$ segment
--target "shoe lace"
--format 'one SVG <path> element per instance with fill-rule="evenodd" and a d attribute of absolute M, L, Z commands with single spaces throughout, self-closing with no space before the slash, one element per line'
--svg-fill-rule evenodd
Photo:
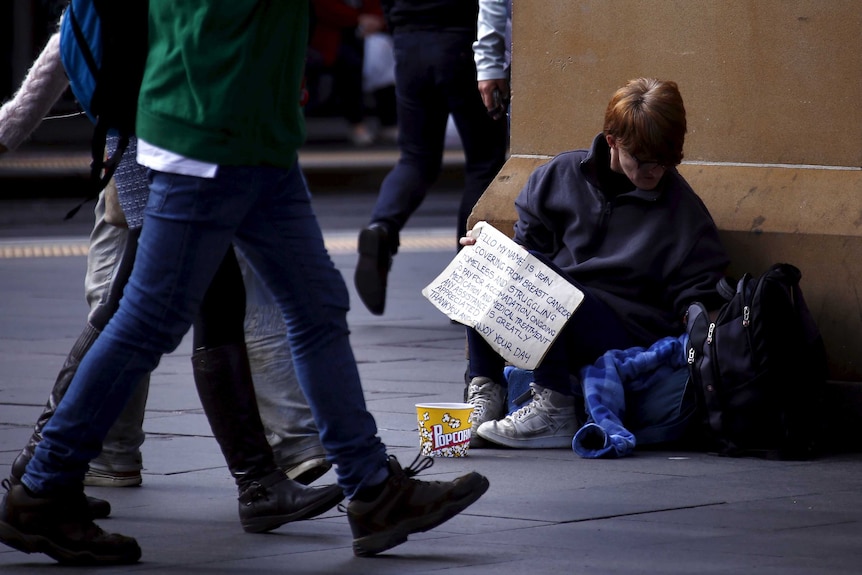
<path fill-rule="evenodd" d="M 495 390 L 491 386 L 496 384 L 490 383 L 480 384 L 470 383 L 468 388 L 467 403 L 476 407 L 471 414 L 471 418 L 475 418 L 481 416 L 488 407 L 488 406 L 494 399 Z"/>
<path fill-rule="evenodd" d="M 540 409 L 542 404 L 544 403 L 545 397 L 541 392 L 537 390 L 536 384 L 531 382 L 530 385 L 530 389 L 531 399 L 525 404 L 510 415 L 511 419 L 517 419 L 525 416 L 532 412 L 534 408 Z"/>
<path fill-rule="evenodd" d="M 401 469 L 401 473 L 395 476 L 397 480 L 404 481 L 419 481 L 417 480 L 412 480 L 413 477 L 434 465 L 434 460 L 428 456 L 423 456 L 420 452 L 407 467 Z M 339 503 L 336 508 L 339 512 L 346 513 L 348 507 L 343 503 Z M 391 454 L 388 458 L 397 462 L 397 457 Z"/>
<path fill-rule="evenodd" d="M 419 473 L 433 466 L 434 460 L 428 456 L 423 456 L 420 452 L 407 467 L 401 468 L 400 472 L 391 476 L 390 480 L 397 489 L 434 489 L 443 482 L 431 480 L 422 481 L 414 478 Z M 397 461 L 396 456 L 390 456 L 390 459 Z"/>
<path fill-rule="evenodd" d="M 409 478 L 413 477 L 419 473 L 433 466 L 434 460 L 430 457 L 419 454 L 414 459 L 409 466 L 403 469 L 405 475 Z"/>

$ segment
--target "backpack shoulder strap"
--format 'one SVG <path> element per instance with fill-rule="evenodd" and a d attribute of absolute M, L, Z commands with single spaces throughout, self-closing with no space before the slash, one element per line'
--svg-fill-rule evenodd
<path fill-rule="evenodd" d="M 730 301 L 733 297 L 736 291 L 735 287 L 730 279 L 726 275 L 717 282 L 716 287 L 717 292 L 722 296 L 725 300 Z"/>

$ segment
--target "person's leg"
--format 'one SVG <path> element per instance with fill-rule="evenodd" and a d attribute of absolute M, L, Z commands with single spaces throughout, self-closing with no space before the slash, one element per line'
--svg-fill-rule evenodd
<path fill-rule="evenodd" d="M 429 68 L 435 65 L 436 35 L 418 31 L 394 35 L 393 40 L 396 63 L 395 67 L 397 115 L 400 123 L 399 160 L 383 180 L 369 222 L 384 224 L 396 235 L 404 226 L 411 215 L 421 204 L 430 188 L 439 176 L 442 164 L 446 126 L 449 112 L 445 94 L 437 84 L 434 70 Z"/>
<path fill-rule="evenodd" d="M 191 323 L 205 291 L 231 239 L 232 227 L 242 218 L 243 206 L 230 203 L 243 197 L 235 193 L 216 198 L 187 189 L 166 191 L 167 186 L 154 183 L 131 277 L 125 287 L 122 304 L 82 360 L 61 403 L 43 429 L 43 433 L 18 487 L 7 494 L 0 518 L 2 540 L 16 548 L 45 552 L 63 562 L 68 555 L 85 554 L 94 562 L 126 562 L 138 560 L 141 552 L 133 539 L 106 536 L 92 521 L 83 498 L 82 483 L 90 460 L 100 452 L 103 439 L 132 394 L 139 380 L 154 369 L 161 355 L 176 348 Z M 228 221 L 227 227 L 211 226 L 212 219 Z M 224 203 L 224 214 L 209 215 Z M 194 213 L 203 214 L 199 220 L 189 221 Z"/>
<path fill-rule="evenodd" d="M 143 464 L 140 448 L 145 438 L 143 426 L 149 389 L 149 374 L 144 376 L 126 405 L 104 439 L 101 453 L 90 462 L 88 471 L 85 476 L 84 485 L 104 487 L 127 487 L 141 485 Z"/>
<path fill-rule="evenodd" d="M 551 345 L 541 364 L 534 369 L 534 380 L 536 384 L 566 395 L 574 395 L 578 391 L 572 389 L 571 375 L 580 373 L 581 368 L 592 363 L 605 352 L 611 349 L 625 349 L 641 344 L 634 339 L 626 329 L 624 323 L 611 309 L 592 294 L 589 289 L 579 286 L 586 297 L 566 324 L 555 343 Z"/>
<path fill-rule="evenodd" d="M 350 137 L 353 144 L 360 147 L 368 146 L 374 143 L 374 136 L 367 122 L 362 81 L 362 71 L 364 52 L 364 40 L 356 35 L 354 29 L 347 29 L 342 32 L 342 37 L 337 57 L 333 67 L 334 77 L 334 89 L 338 97 L 343 116 L 348 121 L 350 132 Z"/>
<path fill-rule="evenodd" d="M 436 49 L 436 35 L 417 31 L 402 34 L 396 33 L 393 38 L 395 61 L 397 116 L 399 120 L 399 160 L 382 182 L 368 226 L 360 232 L 358 246 L 359 256 L 354 278 L 356 288 L 361 300 L 372 313 L 379 315 L 385 310 L 386 287 L 393 254 L 397 253 L 400 231 L 424 199 L 430 186 L 438 179 L 441 170 L 448 111 L 445 95 L 437 85 L 432 67 L 437 60 L 432 56 Z"/>
<path fill-rule="evenodd" d="M 240 250 L 236 250 L 246 293 L 245 340 L 261 419 L 277 463 L 290 478 L 305 484 L 309 484 L 327 472 L 332 465 L 326 461 L 326 455 L 319 438 L 319 433 L 306 399 L 298 383 L 289 346 L 287 342 L 284 319 L 270 293 L 247 263 Z"/>
<path fill-rule="evenodd" d="M 243 324 L 245 312 L 245 293 L 241 275 L 233 249 L 229 247 L 208 289 L 193 324 L 193 353 L 191 358 L 195 383 L 205 412 L 231 472 L 241 492 L 252 482 L 278 471 L 257 410 L 255 394 L 244 339 Z"/>
<path fill-rule="evenodd" d="M 0 534 L 4 543 L 28 553 L 41 551 L 64 563 L 76 563 L 89 560 L 94 551 L 107 563 L 135 562 L 140 556 L 140 549 L 133 539 L 103 532 L 91 522 L 91 518 L 103 518 L 110 515 L 110 504 L 105 500 L 84 496 L 83 485 L 70 488 L 62 499 L 50 500 L 33 497 L 31 491 L 23 485 L 23 476 L 43 438 L 44 427 L 52 422 L 55 413 L 65 396 L 85 356 L 116 309 L 135 257 L 137 235 L 111 226 L 104 221 L 104 194 L 99 197 L 95 211 L 96 223 L 91 236 L 85 290 L 91 309 L 87 324 L 67 357 L 54 385 L 45 408 L 36 423 L 33 434 L 25 447 L 13 463 L 10 478 L 10 485 L 0 513 Z M 70 538 L 64 534 L 77 529 L 81 530 Z M 82 547 L 76 540 L 79 535 L 85 541 Z M 141 445 L 133 440 L 135 450 Z M 141 414 L 146 400 L 140 403 Z M 136 436 L 119 433 L 121 437 Z"/>
<path fill-rule="evenodd" d="M 467 33 L 454 32 L 441 35 L 440 51 L 441 65 L 437 68 L 441 75 L 441 83 L 445 88 L 449 109 L 461 140 L 465 156 L 465 182 L 456 225 L 456 247 L 460 249 L 457 240 L 465 234 L 467 222 L 472 209 L 505 163 L 507 151 L 507 127 L 505 121 L 496 121 L 489 117 L 477 87 L 476 70 L 472 50 L 472 43 L 476 38 Z"/>
<path fill-rule="evenodd" d="M 371 414 L 367 411 L 346 323 L 349 300 L 344 281 L 327 253 L 302 174 L 296 165 L 293 169 L 221 167 L 213 180 L 153 172 L 151 192 L 136 261 L 119 309 L 82 362 L 63 400 L 48 424 L 21 481 L 8 492 L 0 509 L 0 541 L 17 549 L 46 553 L 61 561 L 71 553 L 86 554 L 92 563 L 133 562 L 140 558 L 140 549 L 134 539 L 103 533 L 86 512 L 81 485 L 88 461 L 97 454 L 105 434 L 130 396 L 139 378 L 156 367 L 161 355 L 175 349 L 190 326 L 203 297 L 235 234 L 256 272 L 260 274 L 284 313 L 298 377 L 321 432 L 321 440 L 335 464 L 341 486 L 352 498 L 347 509 L 356 555 L 372 555 L 404 542 L 409 534 L 437 527 L 477 500 L 488 489 L 488 479 L 473 471 L 452 481 L 420 482 L 411 477 L 433 462 L 429 457 L 416 467 L 402 469 L 393 456 L 388 458 Z"/>
<path fill-rule="evenodd" d="M 128 229 L 117 227 L 104 222 L 104 197 L 101 193 L 95 209 L 95 225 L 90 237 L 87 271 L 85 279 L 85 296 L 91 308 L 88 320 L 90 325 L 106 323 L 104 309 L 115 311 L 122 289 L 111 290 L 112 283 L 119 287 L 127 281 L 131 268 L 129 263 L 120 265 L 120 256 L 133 261 L 138 231 L 130 233 Z M 119 487 L 141 485 L 142 458 L 140 448 L 145 439 L 143 423 L 149 387 L 149 375 L 145 375 L 128 404 L 110 430 L 104 441 L 100 455 L 90 462 L 90 467 L 85 479 L 85 485 Z M 110 295 L 115 301 L 108 301 Z"/>
<path fill-rule="evenodd" d="M 354 554 L 361 556 L 373 555 L 406 541 L 409 534 L 436 527 L 476 501 L 489 488 L 487 479 L 473 471 L 450 482 L 423 482 L 411 478 L 434 461 L 428 458 L 403 470 L 394 457 L 387 457 L 373 418 L 367 410 L 346 322 L 349 300 L 345 284 L 325 248 L 321 231 L 313 212 L 307 186 L 298 166 L 287 172 L 259 169 L 255 175 L 266 190 L 238 232 L 236 240 L 252 267 L 270 290 L 283 313 L 298 378 L 321 433 L 321 441 L 334 464 L 339 481 L 349 498 L 347 514 L 354 537 Z M 248 174 L 236 169 L 236 186 L 249 178 Z"/>
<path fill-rule="evenodd" d="M 377 435 L 376 423 L 366 407 L 355 359 L 350 344 L 346 316 L 349 305 L 349 297 L 342 277 L 325 248 L 321 231 L 311 205 L 311 199 L 304 179 L 298 166 L 289 171 L 260 169 L 255 172 L 262 190 L 260 199 L 237 232 L 236 243 L 251 267 L 270 291 L 282 314 L 298 380 L 320 430 L 320 439 L 336 469 L 339 481 L 349 498 L 366 482 L 379 483 L 387 476 L 385 448 Z M 232 178 L 225 174 L 226 182 L 237 181 L 236 186 L 246 177 L 241 169 L 236 169 Z"/>
<path fill-rule="evenodd" d="M 575 397 L 584 395 L 571 386 L 581 384 L 577 376 L 581 367 L 592 363 L 608 349 L 625 349 L 635 344 L 619 317 L 588 289 L 574 282 L 584 293 L 584 299 L 549 349 L 539 366 L 533 370 L 532 399 L 522 407 L 498 421 L 488 421 L 478 426 L 477 433 L 484 440 L 514 448 L 571 448 L 572 440 L 580 425 L 579 416 L 584 411 Z"/>
<path fill-rule="evenodd" d="M 244 338 L 245 294 L 242 275 L 233 249 L 229 247 L 205 295 L 193 325 L 194 330 L 192 363 L 195 384 L 208 421 L 238 488 L 238 506 L 240 521 L 245 531 L 258 533 L 272 530 L 288 522 L 309 518 L 326 511 L 341 501 L 343 494 L 337 484 L 315 490 L 288 479 L 276 463 L 261 421 Z"/>
<path fill-rule="evenodd" d="M 99 453 L 104 436 L 127 402 L 140 378 L 155 368 L 162 354 L 175 350 L 188 329 L 237 227 L 255 199 L 254 184 L 209 187 L 207 180 L 156 173 L 153 178 L 150 197 L 133 270 L 124 291 L 122 304 L 84 357 L 64 397 L 48 423 L 20 482 L 9 491 L 0 510 L 0 541 L 27 552 L 44 552 L 64 563 L 85 557 L 91 563 L 135 562 L 140 558 L 140 549 L 132 538 L 106 534 L 93 523 L 83 495 L 82 483 L 89 461 Z M 260 481 L 257 495 L 265 506 L 300 509 L 299 514 L 287 520 L 302 519 L 322 510 L 318 504 L 320 490 L 299 485 L 278 473 L 279 481 Z M 340 499 L 344 495 L 338 489 L 326 491 L 327 509 L 331 507 L 331 491 Z M 247 527 L 257 532 L 268 527 L 255 522 Z M 276 482 L 291 487 L 286 490 L 275 487 Z"/>
<path fill-rule="evenodd" d="M 136 249 L 137 233 L 107 224 L 104 220 L 104 198 L 101 194 L 95 208 L 95 225 L 90 237 L 87 273 L 85 277 L 85 290 L 86 298 L 91 307 L 87 324 L 70 351 L 56 379 L 45 407 L 36 422 L 33 433 L 24 448 L 13 463 L 11 474 L 13 481 L 19 481 L 37 445 L 42 438 L 42 430 L 55 411 L 77 370 L 80 362 L 118 305 L 121 294 L 130 272 Z M 128 483 L 139 484 L 141 465 L 140 446 L 145 438 L 141 424 L 145 407 L 148 382 L 146 377 L 136 392 L 135 398 L 113 426 L 105 443 L 109 451 L 106 461 L 108 465 L 115 462 L 124 466 L 127 473 L 124 478 Z M 98 517 L 106 517 L 110 511 L 110 506 L 106 501 L 89 498 L 92 513 Z"/>
<path fill-rule="evenodd" d="M 397 119 L 394 70 L 395 66 L 391 33 L 386 32 L 377 32 L 363 36 L 361 40 L 363 44 L 362 77 L 364 95 L 371 97 L 374 115 L 378 118 L 378 131 L 376 135 L 376 142 L 388 145 L 397 145 Z"/>
<path fill-rule="evenodd" d="M 237 225 L 242 216 L 241 206 L 231 206 L 220 212 L 216 203 L 219 199 L 189 191 L 172 193 L 166 190 L 167 185 L 153 184 L 132 273 L 126 285 L 121 305 L 82 361 L 64 398 L 43 432 L 43 438 L 21 481 L 36 494 L 48 494 L 81 483 L 89 461 L 101 451 L 101 443 L 109 428 L 131 396 L 137 382 L 157 365 L 161 355 L 175 349 L 190 326 L 206 290 L 230 243 L 232 226 L 208 227 L 207 217 L 216 218 L 212 213 L 223 213 L 231 222 L 229 210 L 236 209 L 232 224 Z M 195 209 L 205 213 L 199 220 L 189 221 Z"/>
<path fill-rule="evenodd" d="M 381 143 L 388 144 L 397 144 L 398 128 L 397 105 L 395 89 L 394 83 L 377 89 L 372 92 L 375 108 L 375 112 L 378 118 L 380 125 L 380 131 L 377 137 Z"/>
<path fill-rule="evenodd" d="M 0 516 L 0 541 L 25 552 L 44 552 L 62 563 L 86 558 L 90 563 L 126 563 L 138 561 L 141 550 L 133 538 L 107 534 L 92 522 L 83 493 L 83 479 L 90 461 L 100 452 L 103 439 L 134 391 L 136 384 L 156 367 L 162 354 L 175 350 L 188 329 L 224 253 L 228 249 L 233 231 L 247 209 L 243 194 L 197 194 L 194 177 L 160 178 L 158 173 L 153 179 L 145 220 L 133 268 L 119 308 L 83 358 L 62 400 L 47 424 L 19 485 L 13 486 L 4 498 Z"/>
<path fill-rule="evenodd" d="M 474 406 L 469 418 L 471 425 L 470 447 L 479 448 L 486 446 L 487 442 L 478 435 L 478 427 L 486 422 L 498 420 L 506 414 L 507 387 L 504 373 L 505 361 L 478 332 L 471 328 L 466 328 L 466 335 L 468 354 L 467 386 L 465 392 L 465 401 Z"/>

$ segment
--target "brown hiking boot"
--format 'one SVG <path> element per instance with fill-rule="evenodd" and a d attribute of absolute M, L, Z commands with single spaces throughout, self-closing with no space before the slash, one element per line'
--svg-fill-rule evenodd
<path fill-rule="evenodd" d="M 411 477 L 434 464 L 430 457 L 418 458 L 406 469 L 402 469 L 394 456 L 389 456 L 390 475 L 381 494 L 373 501 L 367 502 L 354 499 L 349 502 L 347 509 L 348 520 L 354 537 L 353 546 L 355 556 L 371 556 L 406 542 L 409 534 L 427 531 L 438 526 L 458 514 L 481 497 L 489 487 L 489 479 L 473 471 L 452 481 L 419 481 Z"/>
<path fill-rule="evenodd" d="M 28 463 L 32 456 L 32 452 L 25 448 L 16 458 L 13 462 L 11 469 L 10 476 L 8 480 L 13 485 L 19 484 Z M 109 517 L 111 510 L 110 503 L 106 500 L 90 496 L 86 496 L 89 512 L 92 519 L 101 519 Z"/>
<path fill-rule="evenodd" d="M 44 553 L 60 563 L 70 565 L 125 564 L 137 562 L 142 554 L 140 548 L 134 539 L 123 535 L 106 533 L 92 521 L 83 491 L 68 494 L 63 497 L 41 498 L 30 495 L 23 485 L 4 481 L 7 492 L 0 506 L 0 542 L 25 553 Z"/>

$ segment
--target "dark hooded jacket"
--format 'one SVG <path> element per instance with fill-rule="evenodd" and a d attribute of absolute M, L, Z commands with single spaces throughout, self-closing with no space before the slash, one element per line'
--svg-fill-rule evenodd
<path fill-rule="evenodd" d="M 646 347 L 662 337 L 680 335 L 683 331 L 683 319 L 689 303 L 696 300 L 716 309 L 722 300 L 714 288 L 729 264 L 729 258 L 720 240 L 717 228 L 705 205 L 675 168 L 667 169 L 656 189 L 647 191 L 635 188 L 628 178 L 610 170 L 610 151 L 603 134 L 598 134 L 590 150 L 565 151 L 534 171 L 515 203 L 518 215 L 514 230 L 516 242 L 550 260 L 568 276 L 607 304 L 619 316 L 635 339 Z"/>

